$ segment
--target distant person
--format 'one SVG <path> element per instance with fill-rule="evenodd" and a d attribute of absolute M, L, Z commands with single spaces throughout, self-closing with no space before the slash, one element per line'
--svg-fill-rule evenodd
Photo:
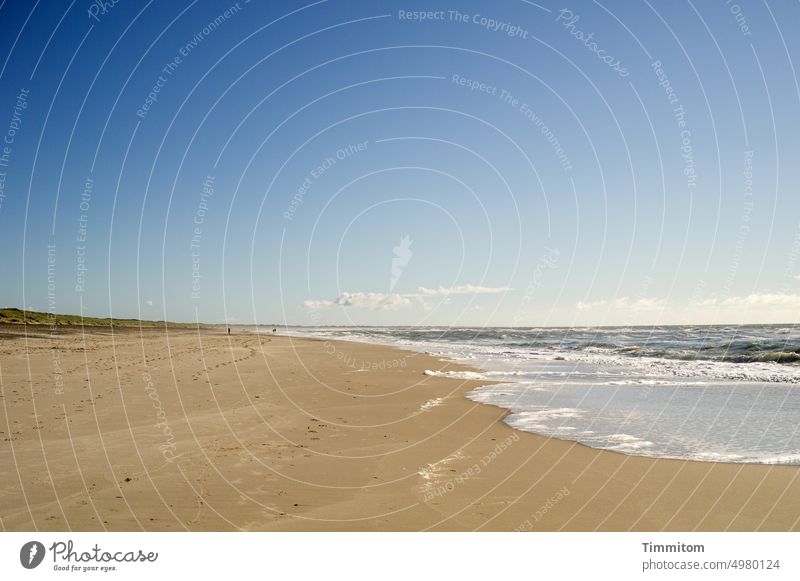
<path fill-rule="evenodd" d="M 227 334 L 229 335 L 231 334 L 231 330 L 229 326 L 227 329 Z"/>
<path fill-rule="evenodd" d="M 277 332 L 277 329 L 275 328 L 273 328 L 272 332 L 275 333 Z"/>

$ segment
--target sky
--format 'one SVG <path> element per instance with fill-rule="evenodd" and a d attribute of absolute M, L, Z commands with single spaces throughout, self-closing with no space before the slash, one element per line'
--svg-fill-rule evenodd
<path fill-rule="evenodd" d="M 0 286 L 0 306 L 97 316 L 274 325 L 453 325 L 546 326 L 766 323 L 796 323 L 800 312 L 800 128 L 799 41 L 788 24 L 800 19 L 800 4 L 746 1 L 616 3 L 339 1 L 295 2 L 129 2 L 4 0 L 0 6 L 0 240 L 4 265 Z"/>

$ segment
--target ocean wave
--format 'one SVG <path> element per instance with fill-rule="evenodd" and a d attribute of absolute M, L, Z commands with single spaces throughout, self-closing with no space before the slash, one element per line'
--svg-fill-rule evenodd
<path fill-rule="evenodd" d="M 635 386 L 639 385 L 644 386 L 706 386 L 711 384 L 707 381 L 686 381 L 664 380 L 641 378 L 633 379 L 601 382 L 597 385 L 622 386 Z"/>
<path fill-rule="evenodd" d="M 563 329 L 536 329 L 422 328 L 323 328 L 292 330 L 294 334 L 324 338 L 402 346 L 450 360 L 465 361 L 487 370 L 478 376 L 463 372 L 445 372 L 446 376 L 467 379 L 485 380 L 513 375 L 526 376 L 534 369 L 536 375 L 548 374 L 539 364 L 544 360 L 560 360 L 596 365 L 600 374 L 603 368 L 611 367 L 641 375 L 661 375 L 702 379 L 781 383 L 800 383 L 800 339 L 797 328 L 767 325 L 758 327 L 694 327 Z"/>
<path fill-rule="evenodd" d="M 424 370 L 423 374 L 427 376 L 471 380 L 481 380 L 486 379 L 483 373 L 468 371 L 446 371 Z"/>
<path fill-rule="evenodd" d="M 699 360 L 691 361 L 684 360 L 680 361 L 651 357 L 630 358 L 619 356 L 588 353 L 565 354 L 565 360 L 586 363 L 606 368 L 627 369 L 628 373 L 649 376 L 666 376 L 749 382 L 784 383 L 800 383 L 800 370 L 792 366 L 783 366 L 773 361 L 768 361 L 741 363 L 706 361 Z"/>
<path fill-rule="evenodd" d="M 632 453 L 641 451 L 643 449 L 647 449 L 653 447 L 655 444 L 652 442 L 644 440 L 641 441 L 625 443 L 607 447 L 603 449 L 625 453 Z"/>
<path fill-rule="evenodd" d="M 463 361 L 477 369 L 470 371 L 423 371 L 428 376 L 485 382 L 485 386 L 467 394 L 473 401 L 499 406 L 510 411 L 504 421 L 513 428 L 623 454 L 702 461 L 800 465 L 800 409 L 795 384 L 800 383 L 800 336 L 796 327 L 767 325 L 746 327 L 690 327 L 565 329 L 465 329 L 363 328 L 302 330 L 306 336 L 399 346 L 450 361 Z M 443 466 L 436 465 L 422 468 L 421 476 L 429 481 Z M 437 406 L 434 399 L 423 404 L 421 411 Z"/>
<path fill-rule="evenodd" d="M 766 464 L 771 464 L 780 465 L 778 464 L 796 465 L 800 464 L 800 453 L 790 453 L 781 455 L 756 459 L 757 463 Z"/>
<path fill-rule="evenodd" d="M 612 434 L 604 437 L 606 438 L 604 439 L 616 442 L 628 443 L 638 441 L 641 439 L 632 435 L 622 433 L 620 434 Z"/>

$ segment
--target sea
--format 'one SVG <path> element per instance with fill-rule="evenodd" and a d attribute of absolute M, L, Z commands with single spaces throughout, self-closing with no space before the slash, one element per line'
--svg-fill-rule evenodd
<path fill-rule="evenodd" d="M 475 401 L 499 406 L 510 411 L 505 420 L 512 428 L 630 455 L 720 462 L 800 465 L 800 327 L 783 325 L 750 325 L 746 326 L 685 326 L 562 328 L 368 327 L 297 327 L 289 330 L 293 335 L 383 344 L 419 351 L 477 368 L 475 372 L 443 372 L 433 369 L 425 374 L 498 382 L 472 391 L 467 397 Z"/>

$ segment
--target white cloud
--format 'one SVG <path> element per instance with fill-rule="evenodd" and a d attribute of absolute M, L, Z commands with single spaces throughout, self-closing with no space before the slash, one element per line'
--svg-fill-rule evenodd
<path fill-rule="evenodd" d="M 794 279 L 800 281 L 800 274 L 798 274 L 793 276 Z"/>
<path fill-rule="evenodd" d="M 449 288 L 441 287 L 434 289 L 423 287 L 418 288 L 419 293 L 424 296 L 446 296 L 464 294 L 495 294 L 504 293 L 513 290 L 509 287 L 485 287 L 466 284 Z"/>
<path fill-rule="evenodd" d="M 661 310 L 666 307 L 666 299 L 646 298 L 640 298 L 634 301 L 625 300 L 617 306 L 618 308 L 629 309 L 636 311 L 646 311 Z"/>
<path fill-rule="evenodd" d="M 333 300 L 310 300 L 304 301 L 303 306 L 312 309 L 321 309 L 339 306 L 346 307 L 363 308 L 371 310 L 391 310 L 407 306 L 411 304 L 411 300 L 407 297 L 403 295 L 395 293 L 388 294 L 382 293 L 344 292 L 337 298 Z"/>
<path fill-rule="evenodd" d="M 576 305 L 577 310 L 590 310 L 594 309 L 608 306 L 608 301 L 604 300 L 595 300 L 597 301 L 584 302 L 580 300 Z"/>
<path fill-rule="evenodd" d="M 374 310 L 391 310 L 406 307 L 416 302 L 428 311 L 432 307 L 424 302 L 424 298 L 431 297 L 444 297 L 444 303 L 449 302 L 450 295 L 461 295 L 494 294 L 503 293 L 513 289 L 506 287 L 486 287 L 471 285 L 463 285 L 449 288 L 440 287 L 436 289 L 418 287 L 418 293 L 411 293 L 403 294 L 397 293 L 345 292 L 335 299 L 331 300 L 307 300 L 302 303 L 305 308 L 318 310 L 336 307 L 350 307 Z"/>
<path fill-rule="evenodd" d="M 723 298 L 713 297 L 699 302 L 700 306 L 711 307 L 727 307 L 746 308 L 769 307 L 800 307 L 800 295 L 796 294 L 778 293 L 752 293 L 745 296 L 735 296 Z"/>
<path fill-rule="evenodd" d="M 154 303 L 153 302 L 152 300 L 146 300 L 145 303 L 148 307 L 152 307 Z"/>
<path fill-rule="evenodd" d="M 712 296 L 694 301 L 689 304 L 689 308 L 722 309 L 773 307 L 783 307 L 800 308 L 800 295 L 784 293 L 752 293 L 748 295 L 723 297 Z M 596 309 L 613 310 L 648 311 L 661 310 L 667 307 L 667 299 L 647 298 L 632 299 L 628 297 L 621 297 L 613 300 L 598 300 L 586 302 L 577 302 L 576 308 L 583 311 Z"/>

